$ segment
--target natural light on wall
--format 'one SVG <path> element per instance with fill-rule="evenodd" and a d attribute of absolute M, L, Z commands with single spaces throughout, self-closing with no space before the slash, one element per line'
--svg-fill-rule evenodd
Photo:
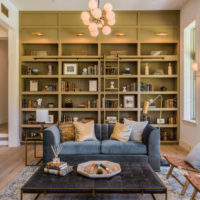
<path fill-rule="evenodd" d="M 193 67 L 195 62 L 196 64 L 196 22 L 195 20 L 187 26 L 184 30 L 184 120 L 190 121 L 192 122 L 196 122 L 196 73 L 196 69 L 194 72 Z"/>

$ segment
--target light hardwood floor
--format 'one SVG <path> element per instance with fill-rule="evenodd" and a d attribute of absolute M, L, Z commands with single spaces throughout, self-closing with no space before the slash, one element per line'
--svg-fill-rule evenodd
<path fill-rule="evenodd" d="M 17 174 L 25 168 L 25 147 L 23 144 L 22 146 L 14 148 L 4 147 L 5 146 L 0 147 L 0 172 L 1 170 L 0 177 L 0 190 L 4 187 L 11 181 L 14 179 Z M 162 145 L 161 148 L 161 152 L 162 156 L 164 154 L 174 155 L 176 156 L 185 157 L 186 156 L 188 152 L 182 148 L 177 145 Z M 33 154 L 33 150 L 31 149 L 29 149 L 29 156 L 32 156 Z M 42 149 L 40 146 L 38 150 L 40 156 L 42 153 Z"/>

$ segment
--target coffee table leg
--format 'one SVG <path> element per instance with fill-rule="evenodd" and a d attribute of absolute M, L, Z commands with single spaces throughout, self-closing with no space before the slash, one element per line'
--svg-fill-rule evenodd
<path fill-rule="evenodd" d="M 23 191 L 21 189 L 21 192 L 20 199 L 23 200 Z"/>
<path fill-rule="evenodd" d="M 151 195 L 153 199 L 154 200 L 156 200 L 156 198 L 152 192 Z"/>
<path fill-rule="evenodd" d="M 39 198 L 40 194 L 39 192 L 35 198 L 33 199 L 36 200 Z"/>

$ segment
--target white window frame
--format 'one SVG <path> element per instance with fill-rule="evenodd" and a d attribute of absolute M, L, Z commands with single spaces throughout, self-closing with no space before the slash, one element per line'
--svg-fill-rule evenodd
<path fill-rule="evenodd" d="M 196 18 L 194 18 L 191 22 L 184 27 L 183 34 L 183 98 L 183 121 L 196 125 L 197 125 L 198 119 L 198 95 L 197 78 L 198 72 L 194 72 L 195 84 L 195 109 L 195 120 L 190 119 L 185 116 L 188 114 L 188 111 L 186 111 L 185 104 L 186 104 L 185 93 L 185 29 L 189 27 L 194 21 L 195 23 L 195 29 L 196 27 L 195 34 L 196 38 L 195 36 L 196 45 L 195 52 L 196 55 L 195 62 L 197 62 L 199 65 L 198 60 L 198 22 Z"/>

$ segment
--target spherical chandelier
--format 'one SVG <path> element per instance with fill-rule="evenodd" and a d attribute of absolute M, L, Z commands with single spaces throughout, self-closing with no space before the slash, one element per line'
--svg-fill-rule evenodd
<path fill-rule="evenodd" d="M 86 25 L 87 25 L 90 32 L 91 36 L 96 37 L 99 35 L 99 29 L 102 29 L 102 33 L 105 35 L 109 35 L 111 32 L 111 25 L 112 27 L 115 23 L 115 14 L 112 9 L 113 9 L 112 5 L 110 3 L 106 3 L 104 6 L 104 8 L 102 11 L 99 7 L 99 0 L 98 1 L 98 2 L 95 0 L 89 0 L 88 5 L 89 9 L 90 7 L 90 12 L 85 11 L 81 13 L 81 18 L 85 26 Z"/>

